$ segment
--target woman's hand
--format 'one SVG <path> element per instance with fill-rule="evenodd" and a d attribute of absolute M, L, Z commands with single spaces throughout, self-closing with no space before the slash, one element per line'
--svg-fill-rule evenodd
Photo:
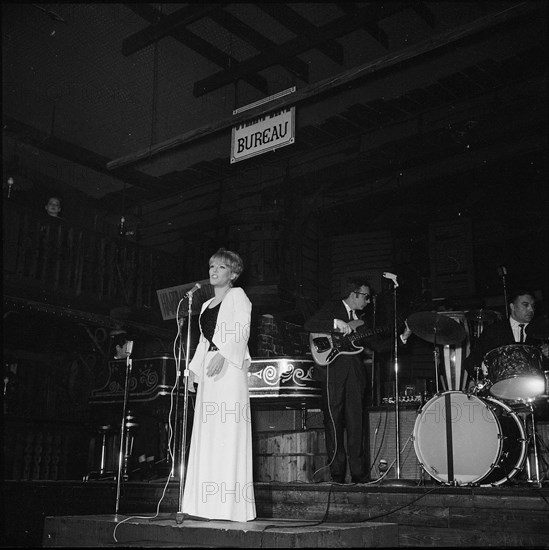
<path fill-rule="evenodd" d="M 212 358 L 206 368 L 206 372 L 207 376 L 213 377 L 220 373 L 223 367 L 225 359 L 218 351 Z"/>

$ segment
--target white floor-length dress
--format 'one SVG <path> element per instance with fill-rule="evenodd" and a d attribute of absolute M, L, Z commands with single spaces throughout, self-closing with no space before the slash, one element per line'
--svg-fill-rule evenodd
<path fill-rule="evenodd" d="M 253 482 L 251 416 L 248 387 L 248 371 L 250 357 L 247 345 L 251 318 L 251 304 L 242 288 L 233 288 L 225 295 L 220 307 L 213 342 L 225 359 L 222 371 L 214 377 L 206 376 L 206 366 L 217 351 L 208 351 L 209 343 L 202 334 L 189 368 L 198 383 L 196 402 L 183 498 L 183 513 L 204 518 L 244 522 L 254 519 L 256 515 Z M 202 311 L 209 306 L 210 300 L 203 304 Z"/>

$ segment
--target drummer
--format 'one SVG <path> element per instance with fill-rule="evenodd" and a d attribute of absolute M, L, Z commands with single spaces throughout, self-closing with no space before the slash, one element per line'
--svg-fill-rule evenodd
<path fill-rule="evenodd" d="M 535 297 L 532 291 L 525 289 L 518 289 L 509 295 L 509 302 L 510 314 L 509 318 L 497 321 L 485 328 L 479 338 L 473 345 L 471 352 L 464 362 L 464 366 L 472 380 L 477 379 L 477 369 L 481 368 L 484 356 L 493 349 L 503 346 L 521 343 L 538 347 L 545 358 L 549 358 L 549 344 L 538 339 L 528 334 L 527 327 L 534 317 L 535 313 Z"/>

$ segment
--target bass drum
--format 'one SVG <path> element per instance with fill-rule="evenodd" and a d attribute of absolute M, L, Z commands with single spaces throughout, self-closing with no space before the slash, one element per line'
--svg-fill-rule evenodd
<path fill-rule="evenodd" d="M 526 456 L 527 445 L 524 428 L 520 419 L 508 406 L 490 397 L 482 398 L 456 391 L 450 391 L 435 396 L 422 407 L 415 422 L 413 439 L 416 454 L 421 467 L 432 477 L 439 482 L 454 485 L 471 485 L 492 486 L 499 485 L 509 480 L 521 470 Z"/>

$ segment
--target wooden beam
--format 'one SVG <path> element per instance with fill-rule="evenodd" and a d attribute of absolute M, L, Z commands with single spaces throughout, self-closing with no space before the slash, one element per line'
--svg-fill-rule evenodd
<path fill-rule="evenodd" d="M 225 3 L 217 4 L 205 4 L 199 3 L 195 4 L 191 4 L 172 13 L 161 18 L 158 22 L 131 35 L 123 40 L 122 49 L 123 56 L 128 56 L 140 50 L 170 34 L 176 27 L 186 25 L 202 18 L 222 7 Z"/>
<path fill-rule="evenodd" d="M 364 23 L 363 27 L 366 31 L 374 40 L 378 41 L 381 45 L 387 49 L 389 48 L 389 39 L 387 33 L 381 28 L 377 22 Z M 337 6 L 348 15 L 351 16 L 355 16 L 358 11 L 358 7 L 353 3 L 342 3 Z"/>
<path fill-rule="evenodd" d="M 372 3 L 358 11 L 353 15 L 345 15 L 321 27 L 316 27 L 307 35 L 299 35 L 295 38 L 279 45 L 275 51 L 260 54 L 243 62 L 236 68 L 214 74 L 196 83 L 194 87 L 194 96 L 199 97 L 222 87 L 247 74 L 254 73 L 280 63 L 286 58 L 300 54 L 325 42 L 349 33 L 363 26 L 382 19 L 406 9 L 408 3 L 397 2 L 385 4 Z"/>
<path fill-rule="evenodd" d="M 190 131 L 160 143 L 148 148 L 112 161 L 107 164 L 107 169 L 115 169 L 121 166 L 138 162 L 180 146 L 219 132 L 235 125 L 240 124 L 274 110 L 281 109 L 303 102 L 321 94 L 331 92 L 338 88 L 363 77 L 372 76 L 391 67 L 399 67 L 402 63 L 417 59 L 431 52 L 448 47 L 459 41 L 475 36 L 479 33 L 503 24 L 523 15 L 529 15 L 539 8 L 537 3 L 525 2 L 498 13 L 487 16 L 470 23 L 428 39 L 412 46 L 384 56 L 375 60 L 343 72 L 336 76 L 313 84 L 303 89 L 268 103 L 227 118 Z"/>
<path fill-rule="evenodd" d="M 222 68 L 227 69 L 240 63 L 236 59 L 185 28 L 178 28 L 170 30 L 169 35 L 185 46 L 193 50 Z M 160 11 L 148 4 L 137 4 L 125 4 L 130 10 L 152 23 L 162 20 L 165 16 Z M 269 92 L 268 84 L 265 78 L 257 74 L 250 74 L 242 79 L 267 96 Z"/>
<path fill-rule="evenodd" d="M 264 53 L 269 53 L 276 52 L 279 46 L 231 14 L 224 10 L 220 10 L 210 14 L 210 18 L 215 22 L 236 36 L 247 42 L 260 51 Z M 290 57 L 280 60 L 280 64 L 296 76 L 308 83 L 308 64 L 296 57 Z"/>
<path fill-rule="evenodd" d="M 281 24 L 286 27 L 297 35 L 302 34 L 309 36 L 314 32 L 315 26 L 302 16 L 286 4 L 280 3 L 261 2 L 256 5 L 259 8 Z M 343 48 L 336 40 L 329 40 L 321 44 L 316 45 L 317 49 L 340 65 L 344 63 L 344 53 Z"/>
<path fill-rule="evenodd" d="M 415 11 L 417 15 L 423 19 L 426 24 L 433 28 L 434 28 L 435 24 L 435 19 L 434 15 L 429 7 L 422 1 L 417 2 L 412 2 L 410 8 Z"/>

